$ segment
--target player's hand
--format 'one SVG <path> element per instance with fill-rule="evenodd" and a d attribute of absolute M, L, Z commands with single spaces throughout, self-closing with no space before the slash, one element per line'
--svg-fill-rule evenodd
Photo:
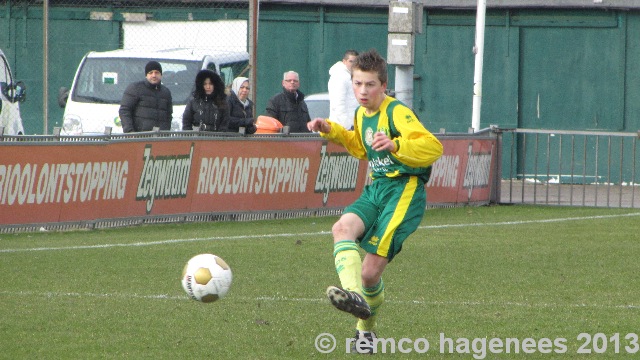
<path fill-rule="evenodd" d="M 381 151 L 386 150 L 392 152 L 397 151 L 395 142 L 390 139 L 385 133 L 381 132 L 376 132 L 372 141 L 371 146 L 375 151 Z"/>
<path fill-rule="evenodd" d="M 325 119 L 321 118 L 316 118 L 306 124 L 309 131 L 316 132 L 328 133 L 331 131 L 331 127 L 327 121 Z"/>

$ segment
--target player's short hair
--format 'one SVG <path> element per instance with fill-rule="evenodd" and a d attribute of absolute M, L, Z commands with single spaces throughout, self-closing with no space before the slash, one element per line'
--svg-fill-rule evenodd
<path fill-rule="evenodd" d="M 347 60 L 350 56 L 356 56 L 356 58 L 359 54 L 356 50 L 350 49 L 348 50 L 346 50 L 343 56 L 343 60 Z"/>
<path fill-rule="evenodd" d="M 352 68 L 353 70 L 357 69 L 366 72 L 375 72 L 378 74 L 378 78 L 383 85 L 388 82 L 387 64 L 385 60 L 374 48 L 370 50 L 362 53 L 357 56 Z"/>

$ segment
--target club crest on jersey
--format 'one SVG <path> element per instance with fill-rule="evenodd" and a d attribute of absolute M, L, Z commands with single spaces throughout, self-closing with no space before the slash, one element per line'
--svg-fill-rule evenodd
<path fill-rule="evenodd" d="M 365 132 L 365 143 L 369 146 L 371 146 L 373 139 L 374 132 L 372 128 L 368 127 Z"/>

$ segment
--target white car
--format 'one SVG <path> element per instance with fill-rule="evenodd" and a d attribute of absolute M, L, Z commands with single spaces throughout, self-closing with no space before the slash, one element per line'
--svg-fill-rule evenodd
<path fill-rule="evenodd" d="M 329 118 L 330 111 L 329 94 L 327 93 L 318 93 L 305 96 L 304 100 L 307 105 L 309 112 L 310 117 L 312 120 L 317 117 L 327 119 L 325 118 Z"/>
<path fill-rule="evenodd" d="M 8 62 L 2 50 L 0 50 L 0 127 L 4 128 L 3 134 L 8 135 L 24 135 L 24 130 L 20 112 L 19 103 L 26 99 L 26 88 L 23 82 L 19 81 L 14 83 L 12 73 Z"/>
<path fill-rule="evenodd" d="M 180 130 L 182 126 L 182 117 L 189 95 L 193 90 L 196 74 L 202 69 L 212 70 L 219 74 L 228 87 L 234 78 L 246 74 L 249 56 L 247 52 L 229 51 L 205 51 L 194 49 L 172 49 L 155 51 L 123 49 L 103 52 L 90 52 L 82 59 L 75 76 L 71 89 L 61 88 L 58 101 L 60 106 L 65 108 L 62 132 L 67 135 L 94 134 L 104 134 L 106 126 L 115 134 L 123 132 L 119 116 L 120 102 L 127 85 L 145 78 L 144 70 L 146 63 L 152 60 L 158 61 L 163 69 L 162 84 L 168 87 L 172 94 L 173 102 L 173 116 L 171 130 Z"/>

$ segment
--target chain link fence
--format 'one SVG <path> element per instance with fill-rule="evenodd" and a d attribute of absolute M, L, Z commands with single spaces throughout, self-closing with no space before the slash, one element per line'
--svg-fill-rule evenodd
<path fill-rule="evenodd" d="M 197 71 L 204 68 L 215 70 L 222 76 L 228 87 L 236 76 L 252 77 L 250 56 L 250 12 L 253 0 L 206 1 L 190 0 L 168 1 L 164 0 L 120 1 L 74 0 L 14 0 L 0 2 L 0 46 L 16 65 L 17 78 L 24 81 L 29 89 L 28 103 L 22 104 L 22 116 L 29 133 L 50 133 L 59 126 L 65 134 L 102 133 L 109 127 L 117 134 L 121 129 L 117 112 L 123 91 L 129 83 L 144 79 L 144 65 L 150 60 L 157 60 L 163 65 L 163 83 L 172 91 L 174 102 L 174 128 L 179 127 L 186 99 L 193 86 Z M 45 122 L 43 130 L 33 129 L 32 123 L 41 123 Z"/>

